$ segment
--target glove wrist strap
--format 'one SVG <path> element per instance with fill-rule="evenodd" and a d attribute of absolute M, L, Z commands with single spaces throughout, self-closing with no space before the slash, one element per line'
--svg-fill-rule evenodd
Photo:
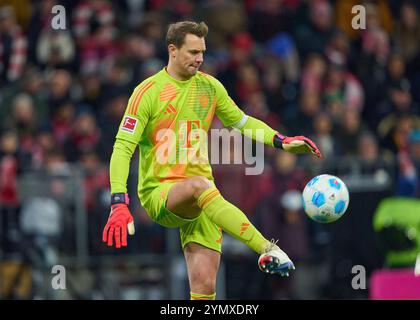
<path fill-rule="evenodd" d="M 128 193 L 113 193 L 115 194 L 111 194 L 111 205 L 119 204 L 123 204 L 128 205 L 129 203 L 129 198 Z"/>
<path fill-rule="evenodd" d="M 276 148 L 283 149 L 283 145 L 282 145 L 284 140 L 286 137 L 278 133 L 276 133 L 273 138 L 273 146 Z"/>

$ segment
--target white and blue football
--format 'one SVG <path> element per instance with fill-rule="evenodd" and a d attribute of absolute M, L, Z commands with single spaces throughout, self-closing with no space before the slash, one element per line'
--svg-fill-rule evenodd
<path fill-rule="evenodd" d="M 346 185 L 341 179 L 335 176 L 327 174 L 323 174 L 315 177 L 308 182 L 303 191 L 302 196 L 302 201 L 303 207 L 307 215 L 316 222 L 323 223 L 331 223 L 341 218 L 348 208 L 349 202 L 349 193 Z"/>

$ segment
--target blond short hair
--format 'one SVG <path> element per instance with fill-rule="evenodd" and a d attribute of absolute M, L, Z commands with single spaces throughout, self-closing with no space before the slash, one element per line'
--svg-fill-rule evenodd
<path fill-rule="evenodd" d="M 169 25 L 166 37 L 166 45 L 173 44 L 178 48 L 182 47 L 185 41 L 186 34 L 191 34 L 195 35 L 199 37 L 206 37 L 208 33 L 208 26 L 203 22 L 198 23 L 193 21 L 180 21 L 182 22 L 177 22 Z"/>

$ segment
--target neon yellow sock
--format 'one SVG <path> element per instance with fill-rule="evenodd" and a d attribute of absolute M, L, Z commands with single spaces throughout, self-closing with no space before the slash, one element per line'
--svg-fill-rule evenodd
<path fill-rule="evenodd" d="M 235 238 L 239 240 L 256 252 L 260 254 L 264 251 L 265 246 L 271 242 L 264 238 L 261 234 L 251 223 L 243 212 L 223 198 L 217 188 L 213 187 L 206 190 L 200 195 L 197 201 L 198 205 L 209 218 L 214 223 Z"/>
<path fill-rule="evenodd" d="M 190 292 L 190 300 L 215 300 L 216 298 L 216 293 L 211 294 L 207 295 L 205 294 L 201 294 Z"/>

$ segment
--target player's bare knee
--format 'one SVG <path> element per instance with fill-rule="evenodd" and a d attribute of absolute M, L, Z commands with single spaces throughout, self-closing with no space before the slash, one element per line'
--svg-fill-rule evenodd
<path fill-rule="evenodd" d="M 203 273 L 192 276 L 191 282 L 192 284 L 193 291 L 197 293 L 206 294 L 211 294 L 215 292 L 216 280 Z"/>
<path fill-rule="evenodd" d="M 211 187 L 211 182 L 206 178 L 202 176 L 196 176 L 189 179 L 190 186 L 195 199 L 199 199 L 198 198 L 203 192 Z"/>

